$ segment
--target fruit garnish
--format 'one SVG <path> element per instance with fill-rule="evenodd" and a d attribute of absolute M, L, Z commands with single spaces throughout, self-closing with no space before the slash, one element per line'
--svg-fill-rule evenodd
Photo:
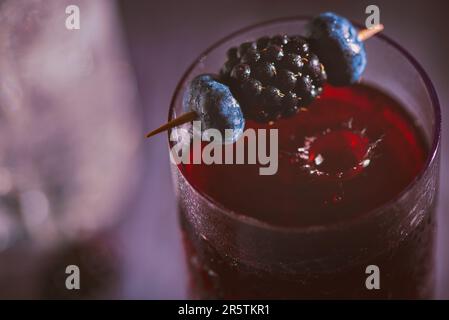
<path fill-rule="evenodd" d="M 230 85 L 232 91 L 241 104 L 244 113 L 246 118 L 262 122 L 272 121 L 295 114 L 302 107 L 306 106 L 318 96 L 322 90 L 322 85 L 326 80 L 326 73 L 317 56 L 309 49 L 309 45 L 305 38 L 298 36 L 289 37 L 285 35 L 280 35 L 269 38 L 264 37 L 252 42 L 245 43 L 236 48 L 231 48 L 228 53 L 228 59 L 221 72 L 222 79 Z"/>
<path fill-rule="evenodd" d="M 189 84 L 184 94 L 183 101 L 183 108 L 185 113 L 180 117 L 170 122 L 177 121 L 182 117 L 185 119 L 176 125 L 195 120 L 201 121 L 201 127 L 203 131 L 211 128 L 219 130 L 223 136 L 224 142 L 231 143 L 237 140 L 243 132 L 245 124 L 245 120 L 239 104 L 230 91 L 229 87 L 217 80 L 218 77 L 210 74 L 202 74 L 193 79 Z M 148 137 L 171 128 L 164 126 L 147 134 Z M 225 129 L 232 129 L 232 135 L 229 136 L 225 134 Z"/>
<path fill-rule="evenodd" d="M 338 86 L 344 86 L 349 85 L 358 81 L 367 64 L 365 47 L 363 43 L 359 38 L 357 30 L 350 21 L 333 13 L 328 12 L 319 15 L 310 22 L 307 27 L 308 36 L 310 40 L 311 46 L 323 63 L 328 76 L 328 82 L 333 85 Z"/>
<path fill-rule="evenodd" d="M 239 104 L 230 91 L 229 87 L 217 80 L 217 76 L 207 74 L 200 75 L 193 79 L 186 90 L 183 99 L 183 108 L 185 112 L 195 112 L 198 116 L 197 120 L 201 120 L 201 128 L 205 130 L 213 128 L 219 130 L 226 141 L 224 142 L 233 142 L 237 140 L 243 132 L 245 124 L 245 120 Z M 232 129 L 232 136 L 225 136 L 225 129 Z"/>
<path fill-rule="evenodd" d="M 147 138 L 161 132 L 196 119 L 201 121 L 203 129 L 215 128 L 222 132 L 226 129 L 233 129 L 235 133 L 224 142 L 235 142 L 244 130 L 245 118 L 258 121 L 268 122 L 292 115 L 305 107 L 321 94 L 323 85 L 326 81 L 335 86 L 349 85 L 359 80 L 366 66 L 366 54 L 363 42 L 384 29 L 379 25 L 359 32 L 348 20 L 333 13 L 327 12 L 318 16 L 311 21 L 307 28 L 310 37 L 279 35 L 272 37 L 263 37 L 251 42 L 246 42 L 237 47 L 230 48 L 227 53 L 228 59 L 220 72 L 220 77 L 206 74 L 197 76 L 189 85 L 182 105 L 186 113 L 147 134 Z"/>

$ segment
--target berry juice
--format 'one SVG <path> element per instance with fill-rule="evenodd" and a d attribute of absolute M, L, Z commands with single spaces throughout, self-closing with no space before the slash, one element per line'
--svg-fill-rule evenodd
<path fill-rule="evenodd" d="M 212 165 L 180 164 L 178 174 L 180 215 L 190 275 L 190 296 L 196 298 L 425 298 L 432 295 L 434 212 L 434 202 L 423 205 L 419 190 L 400 196 L 424 168 L 429 152 L 429 148 L 419 127 L 398 101 L 380 90 L 362 83 L 344 88 L 325 87 L 322 96 L 295 116 L 267 124 L 247 121 L 246 128 L 278 129 L 279 141 L 278 172 L 272 176 L 259 175 L 259 165 L 249 164 Z M 380 288 L 369 290 L 366 285 L 367 278 L 366 267 L 373 264 L 379 268 Z M 392 202 L 398 203 L 381 210 L 376 209 Z M 418 215 L 410 215 L 420 206 L 424 207 Z"/>

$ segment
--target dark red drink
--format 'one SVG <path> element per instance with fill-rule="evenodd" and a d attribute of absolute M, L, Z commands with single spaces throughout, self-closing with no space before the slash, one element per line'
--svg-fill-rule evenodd
<path fill-rule="evenodd" d="M 278 169 L 275 175 L 260 175 L 258 164 L 190 164 L 172 165 L 190 280 L 189 290 L 191 298 L 432 298 L 434 288 L 434 246 L 435 208 L 439 167 L 440 114 L 438 100 L 428 77 L 416 61 L 395 42 L 383 36 L 378 36 L 365 43 L 370 58 L 361 84 L 341 88 L 325 87 L 322 96 L 305 110 L 292 117 L 268 124 L 246 121 L 246 129 L 278 129 Z M 281 19 L 242 30 L 217 43 L 201 55 L 181 80 L 172 101 L 170 119 L 182 113 L 182 96 L 189 81 L 199 74 L 216 72 L 221 66 L 230 47 L 265 35 L 301 33 L 308 20 L 301 18 Z M 379 268 L 380 289 L 373 289 L 367 285 L 374 266 Z"/>
<path fill-rule="evenodd" d="M 248 122 L 246 128 L 277 128 L 279 132 L 279 168 L 275 175 L 267 176 L 259 175 L 259 165 L 196 165 L 192 164 L 182 165 L 181 170 L 187 179 L 195 188 L 237 214 L 260 220 L 272 226 L 293 227 L 333 226 L 354 221 L 395 197 L 406 188 L 423 168 L 428 152 L 428 147 L 419 128 L 415 126 L 413 120 L 399 103 L 384 93 L 368 86 L 356 85 L 344 88 L 325 87 L 324 94 L 305 111 L 300 112 L 297 116 L 266 125 Z M 182 211 L 184 237 L 192 279 L 191 284 L 194 296 L 205 298 L 265 298 L 282 297 L 289 298 L 312 297 L 387 297 L 417 298 L 429 293 L 430 278 L 432 271 L 432 258 L 433 212 L 426 212 L 426 218 L 419 221 L 407 235 L 386 247 L 384 242 L 375 243 L 371 250 L 377 253 L 363 261 L 351 263 L 341 269 L 327 268 L 325 264 L 317 267 L 300 268 L 287 272 L 259 269 L 253 265 L 248 265 L 217 250 L 207 239 L 199 234 Z M 365 286 L 365 268 L 369 265 L 378 265 L 381 271 L 382 285 L 380 290 L 367 290 Z M 348 241 L 355 243 L 359 242 L 358 233 L 346 235 Z M 293 242 L 289 245 L 301 245 Z"/>

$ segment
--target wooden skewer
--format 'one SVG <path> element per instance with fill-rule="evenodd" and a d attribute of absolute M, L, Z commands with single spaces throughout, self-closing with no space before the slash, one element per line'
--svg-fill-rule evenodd
<path fill-rule="evenodd" d="M 145 137 L 148 138 L 155 135 L 159 133 L 167 130 L 176 126 L 178 126 L 191 121 L 195 120 L 198 116 L 196 112 L 194 111 L 190 111 L 172 120 L 158 128 L 148 133 Z"/>
<path fill-rule="evenodd" d="M 157 134 L 172 128 L 194 120 L 198 118 L 198 114 L 194 111 L 190 111 L 172 120 L 158 128 L 152 131 L 145 135 L 146 139 Z M 359 41 L 365 41 L 383 30 L 385 28 L 381 23 L 370 28 L 359 31 L 358 36 Z"/>
<path fill-rule="evenodd" d="M 378 24 L 374 26 L 373 27 L 361 30 L 358 34 L 358 39 L 361 41 L 365 41 L 370 38 L 376 34 L 380 32 L 384 29 L 384 25 L 380 24 Z"/>

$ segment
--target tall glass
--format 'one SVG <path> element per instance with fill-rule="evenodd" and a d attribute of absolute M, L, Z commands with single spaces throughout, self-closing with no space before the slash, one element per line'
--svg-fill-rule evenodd
<path fill-rule="evenodd" d="M 440 112 L 437 96 L 428 77 L 415 59 L 395 42 L 384 35 L 379 35 L 365 43 L 369 54 L 369 62 L 363 77 L 363 82 L 378 87 L 398 100 L 418 122 L 430 147 L 430 151 L 424 168 L 408 187 L 392 200 L 369 212 L 349 221 L 325 226 L 301 227 L 279 227 L 235 213 L 194 187 L 183 174 L 183 165 L 172 165 L 173 179 L 178 200 L 180 219 L 190 276 L 189 293 L 191 298 L 432 298 L 434 289 L 434 251 L 435 209 L 439 170 Z M 182 96 L 187 84 L 199 73 L 216 73 L 224 61 L 227 49 L 243 42 L 267 35 L 286 34 L 301 34 L 309 18 L 298 17 L 274 20 L 243 29 L 219 41 L 198 57 L 182 78 L 173 97 L 169 115 L 170 120 L 182 113 Z M 366 272 L 369 265 L 377 265 L 380 270 L 381 290 L 368 290 L 365 281 L 368 276 Z"/>

